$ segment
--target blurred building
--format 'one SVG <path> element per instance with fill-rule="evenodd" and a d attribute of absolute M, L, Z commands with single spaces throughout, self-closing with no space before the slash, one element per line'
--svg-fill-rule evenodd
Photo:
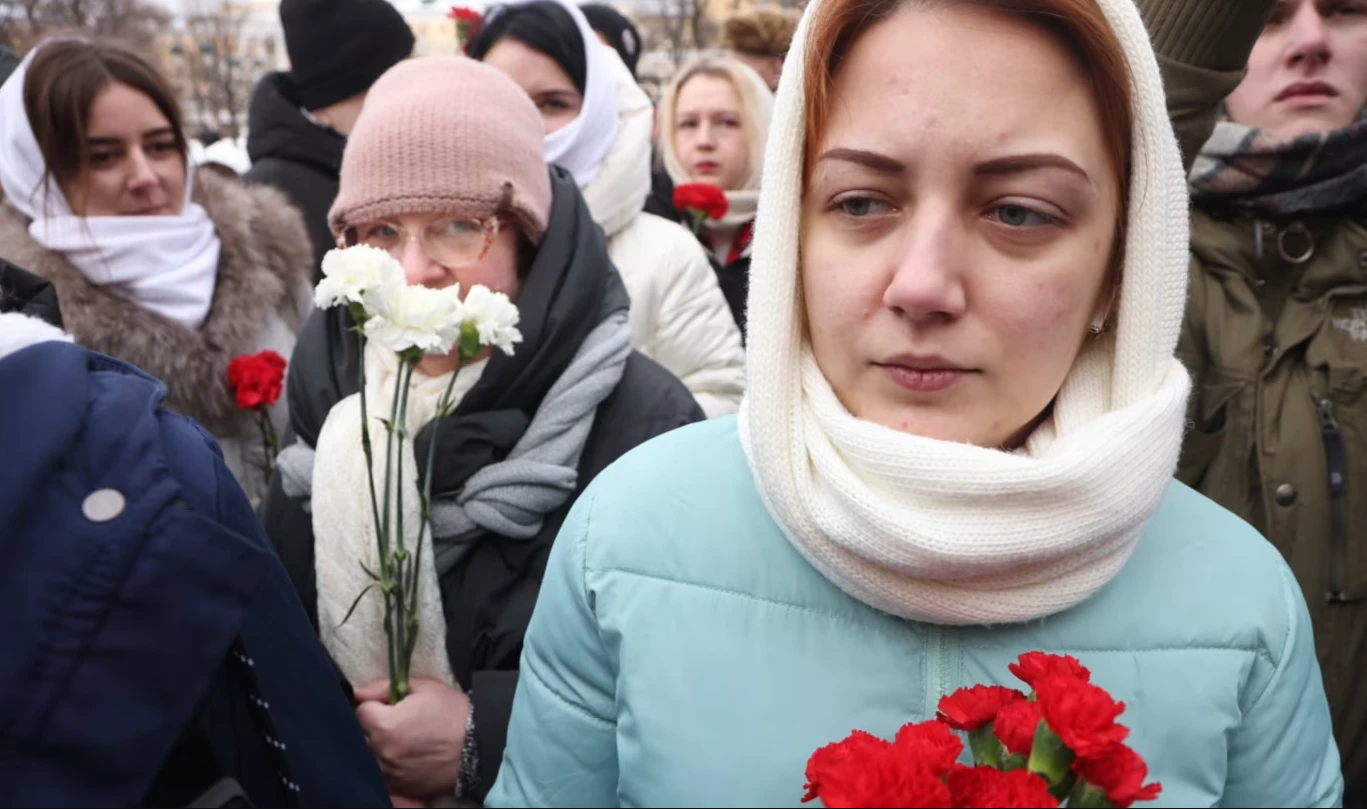
<path fill-rule="evenodd" d="M 244 134 L 247 108 L 252 90 L 258 80 L 269 71 L 288 69 L 288 60 L 278 13 L 278 0 L 185 0 L 183 12 L 157 40 L 156 46 L 163 68 L 172 81 L 184 109 L 187 127 L 192 135 L 207 130 L 235 139 Z"/>

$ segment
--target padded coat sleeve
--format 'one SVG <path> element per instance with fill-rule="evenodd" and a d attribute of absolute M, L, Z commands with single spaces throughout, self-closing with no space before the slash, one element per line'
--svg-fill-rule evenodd
<path fill-rule="evenodd" d="M 489 807 L 512 806 L 617 806 L 618 764 L 616 755 L 615 670 L 600 636 L 593 596 L 586 581 L 586 550 L 591 531 L 592 495 L 588 494 L 576 504 L 556 541 L 549 560 L 540 595 L 526 638 L 501 772 L 485 803 Z"/>
<path fill-rule="evenodd" d="M 1308 611 L 1301 590 L 1288 568 L 1283 568 L 1281 597 L 1287 614 L 1285 639 L 1274 669 L 1231 740 L 1226 785 L 1221 806 L 1272 806 L 1331 807 L 1342 806 L 1343 780 L 1320 668 L 1317 661 Z"/>

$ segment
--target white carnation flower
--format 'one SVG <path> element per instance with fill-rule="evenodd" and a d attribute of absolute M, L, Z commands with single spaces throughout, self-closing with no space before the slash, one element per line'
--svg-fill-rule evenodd
<path fill-rule="evenodd" d="M 385 251 L 363 245 L 349 248 L 330 250 L 323 259 L 322 270 L 325 276 L 315 289 L 315 304 L 321 309 L 347 304 L 364 303 L 367 291 L 396 282 L 404 284 L 404 273 L 401 265 Z"/>
<path fill-rule="evenodd" d="M 370 318 L 365 325 L 365 335 L 395 353 L 401 353 L 415 347 L 426 354 L 442 355 L 450 352 L 458 339 L 463 317 L 458 285 L 442 289 L 432 289 L 422 286 L 390 283 L 371 289 L 363 301 Z"/>
<path fill-rule="evenodd" d="M 484 346 L 495 346 L 510 356 L 514 353 L 513 345 L 522 341 L 522 335 L 516 327 L 520 318 L 520 312 L 505 294 L 492 292 L 484 286 L 474 286 L 468 292 L 463 305 L 463 322 L 474 324 L 478 331 L 480 344 Z"/>

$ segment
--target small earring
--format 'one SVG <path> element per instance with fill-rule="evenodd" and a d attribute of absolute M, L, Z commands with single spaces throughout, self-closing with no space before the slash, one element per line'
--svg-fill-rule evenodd
<path fill-rule="evenodd" d="M 1103 334 L 1106 330 L 1106 324 L 1105 320 L 1097 320 L 1092 323 L 1089 330 L 1092 335 L 1097 336 Z"/>

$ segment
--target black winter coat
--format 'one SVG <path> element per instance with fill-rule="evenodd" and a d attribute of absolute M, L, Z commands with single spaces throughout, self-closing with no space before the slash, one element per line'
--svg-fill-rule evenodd
<path fill-rule="evenodd" d="M 480 760 L 479 798 L 491 788 L 500 766 L 518 673 L 523 637 L 534 607 L 550 548 L 573 502 L 595 476 L 622 455 L 654 437 L 704 418 L 693 397 L 678 379 L 646 357 L 632 353 L 617 389 L 600 406 L 581 458 L 576 496 L 548 516 L 539 535 L 527 541 L 486 534 L 466 557 L 440 579 L 447 630 L 447 650 L 457 682 L 471 695 Z M 605 242 L 571 178 L 558 169 L 551 170 L 554 201 L 550 224 L 518 298 L 524 341 L 512 359 L 496 353 L 480 381 L 462 401 L 452 419 L 468 418 L 476 426 L 467 432 L 456 423 L 442 425 L 434 474 L 434 492 L 451 491 L 486 463 L 503 457 L 522 432 L 498 437 L 502 425 L 529 417 L 598 319 L 588 315 L 615 298 L 626 306 L 625 290 L 608 257 Z M 292 433 L 312 447 L 329 410 L 338 401 L 356 391 L 356 344 L 341 308 L 316 313 L 302 332 L 288 373 Z M 311 517 L 283 492 L 277 475 L 264 509 L 264 521 L 316 627 L 317 602 Z M 420 470 L 428 441 L 425 429 L 414 440 Z"/>
<path fill-rule="evenodd" d="M 323 255 L 335 245 L 327 220 L 328 213 L 338 193 L 341 162 L 346 141 L 343 135 L 306 119 L 289 75 L 279 72 L 266 75 L 254 90 L 249 109 L 249 131 L 246 148 L 253 165 L 244 176 L 244 181 L 267 184 L 281 189 L 304 215 L 315 254 L 314 271 L 315 281 L 322 279 L 320 268 Z"/>

